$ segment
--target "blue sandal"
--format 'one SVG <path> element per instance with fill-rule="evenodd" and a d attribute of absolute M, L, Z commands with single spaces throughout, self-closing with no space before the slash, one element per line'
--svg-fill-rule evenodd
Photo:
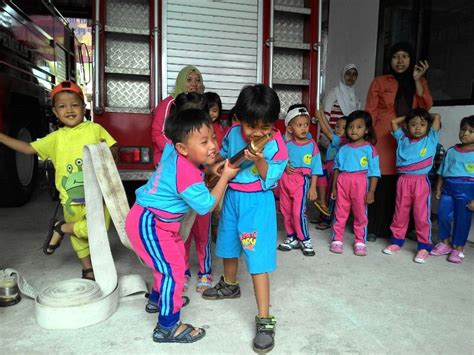
<path fill-rule="evenodd" d="M 169 328 L 164 327 L 158 324 L 153 333 L 153 341 L 160 343 L 191 343 L 199 340 L 203 338 L 206 334 L 205 329 L 201 328 L 196 328 L 189 324 L 184 324 L 179 320 L 173 327 Z M 177 334 L 178 330 L 182 324 L 185 326 L 184 330 Z M 197 331 L 197 334 L 191 335 L 192 331 Z"/>

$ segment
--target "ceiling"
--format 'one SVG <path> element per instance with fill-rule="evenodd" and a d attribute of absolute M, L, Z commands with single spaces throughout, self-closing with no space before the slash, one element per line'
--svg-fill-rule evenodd
<path fill-rule="evenodd" d="M 88 19 L 92 18 L 92 0 L 51 0 L 51 2 L 59 11 L 64 17 L 80 18 L 84 18 Z"/>

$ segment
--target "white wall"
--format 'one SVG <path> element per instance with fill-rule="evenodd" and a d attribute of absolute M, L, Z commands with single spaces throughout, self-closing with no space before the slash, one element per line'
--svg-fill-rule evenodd
<path fill-rule="evenodd" d="M 455 144 L 459 143 L 458 135 L 459 129 L 459 125 L 462 118 L 467 116 L 474 115 L 474 106 L 435 106 L 429 111 L 434 113 L 435 112 L 441 114 L 442 125 L 442 129 L 440 135 L 440 142 L 444 147 L 446 149 L 454 145 Z"/>
<path fill-rule="evenodd" d="M 370 84 L 374 77 L 376 46 L 378 22 L 379 1 L 375 0 L 330 0 L 329 9 L 328 40 L 326 69 L 325 92 L 338 84 L 341 71 L 346 64 L 353 63 L 357 65 L 359 69 L 359 75 L 358 80 L 355 86 L 356 95 L 362 101 L 362 107 L 364 107 L 367 93 Z"/>

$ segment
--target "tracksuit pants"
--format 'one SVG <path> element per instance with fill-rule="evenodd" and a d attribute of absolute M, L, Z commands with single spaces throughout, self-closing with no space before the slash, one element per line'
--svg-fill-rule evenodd
<path fill-rule="evenodd" d="M 427 175 L 418 175 L 404 174 L 399 176 L 397 183 L 396 195 L 395 212 L 390 228 L 392 233 L 391 243 L 403 246 L 410 219 L 410 212 L 412 208 L 415 224 L 415 228 L 418 241 L 417 250 L 425 249 L 429 251 L 432 249 L 431 232 L 431 227 L 430 212 L 431 214 L 430 200 L 431 186 Z"/>
<path fill-rule="evenodd" d="M 185 243 L 186 274 L 190 276 L 191 274 L 189 268 L 189 261 L 191 245 L 192 240 L 194 240 L 196 252 L 199 264 L 199 270 L 198 275 L 210 275 L 212 271 L 211 269 L 212 265 L 211 250 L 211 212 L 204 215 L 197 215 L 194 223 L 191 229 L 190 234 Z"/>

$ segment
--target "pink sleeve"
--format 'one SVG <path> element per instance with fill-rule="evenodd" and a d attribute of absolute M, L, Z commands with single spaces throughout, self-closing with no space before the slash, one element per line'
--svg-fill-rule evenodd
<path fill-rule="evenodd" d="M 417 108 L 422 107 L 420 108 L 425 108 L 426 110 L 430 110 L 433 104 L 433 100 L 430 92 L 428 86 L 427 80 L 423 77 L 421 80 L 423 88 L 423 96 L 421 96 L 415 95 L 415 105 Z"/>
<path fill-rule="evenodd" d="M 165 121 L 168 116 L 174 100 L 171 95 L 160 102 L 153 112 L 153 116 L 151 130 L 151 136 L 153 144 L 154 154 L 154 163 L 156 164 L 161 156 L 165 146 L 167 139 L 164 133 L 164 127 Z"/>
<path fill-rule="evenodd" d="M 376 77 L 372 82 L 369 88 L 366 101 L 365 111 L 366 111 L 371 115 L 374 125 L 375 126 L 378 122 L 379 119 L 377 113 L 379 103 L 379 99 L 380 85 Z"/>

